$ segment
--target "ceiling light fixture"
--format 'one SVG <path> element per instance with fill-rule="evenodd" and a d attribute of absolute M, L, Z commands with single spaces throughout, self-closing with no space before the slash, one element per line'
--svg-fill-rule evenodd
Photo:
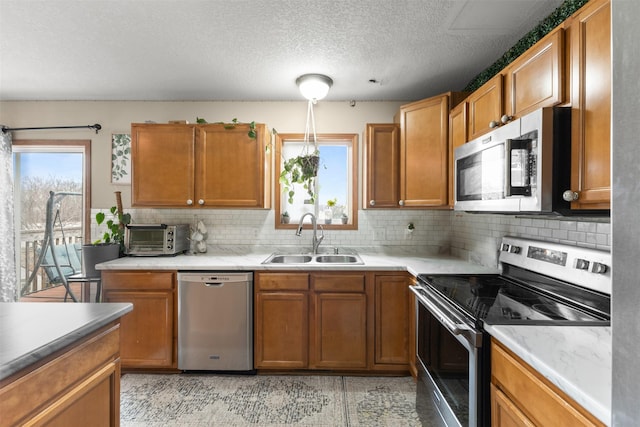
<path fill-rule="evenodd" d="M 333 85 L 333 80 L 328 76 L 320 74 L 306 74 L 297 78 L 296 82 L 302 95 L 307 99 L 315 103 L 319 100 L 323 99 L 328 94 L 329 88 Z"/>

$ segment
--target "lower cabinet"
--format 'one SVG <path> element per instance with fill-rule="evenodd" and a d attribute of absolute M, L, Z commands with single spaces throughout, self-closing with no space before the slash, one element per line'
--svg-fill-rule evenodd
<path fill-rule="evenodd" d="M 515 355 L 505 348 L 497 340 L 492 340 L 491 347 L 491 391 L 492 427 L 537 426 L 557 426 L 560 421 L 562 426 L 605 426 L 601 422 L 548 381 L 540 374 Z"/>
<path fill-rule="evenodd" d="M 292 369 L 408 372 L 409 313 L 408 278 L 406 274 L 390 274 L 355 272 L 260 272 L 255 274 L 255 369 Z"/>
<path fill-rule="evenodd" d="M 6 426 L 21 425 L 43 425 L 55 427 L 84 426 L 109 427 L 118 426 L 120 422 L 120 362 L 118 358 L 119 336 L 119 325 L 115 324 L 106 327 L 89 337 L 84 338 L 67 350 L 35 369 L 27 367 L 23 376 L 19 373 L 16 380 L 0 386 L 0 425 Z"/>
<path fill-rule="evenodd" d="M 103 296 L 104 302 L 128 302 L 133 304 L 133 311 L 122 318 L 121 345 L 121 353 L 122 369 L 130 368 L 177 369 L 177 325 L 175 321 L 177 317 L 176 308 L 176 273 L 171 271 L 115 271 L 107 270 L 102 272 Z"/>

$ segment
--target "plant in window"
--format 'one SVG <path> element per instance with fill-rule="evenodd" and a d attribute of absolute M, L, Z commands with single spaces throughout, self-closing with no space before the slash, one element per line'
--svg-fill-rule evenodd
<path fill-rule="evenodd" d="M 315 121 L 313 111 L 313 103 L 310 99 L 308 103 L 306 125 L 304 139 L 305 145 L 301 155 L 289 159 L 285 159 L 280 177 L 280 182 L 283 186 L 283 191 L 287 196 L 289 204 L 293 204 L 295 192 L 293 184 L 301 184 L 309 196 L 311 205 L 316 203 L 316 180 L 320 158 L 315 127 Z"/>

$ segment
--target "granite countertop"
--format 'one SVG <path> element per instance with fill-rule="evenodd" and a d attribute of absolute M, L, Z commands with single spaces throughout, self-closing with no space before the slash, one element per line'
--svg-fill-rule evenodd
<path fill-rule="evenodd" d="M 0 380 L 7 378 L 34 363 L 67 346 L 127 313 L 134 307 L 129 303 L 104 303 L 100 304 L 82 303 L 19 303 L 9 302 L 0 304 Z"/>
<path fill-rule="evenodd" d="M 503 344 L 606 425 L 611 425 L 612 357 L 612 327 L 560 326 L 485 325 L 485 329 L 494 337 Z"/>
<path fill-rule="evenodd" d="M 96 270 L 143 270 L 147 269 L 158 270 L 207 270 L 212 271 L 221 270 L 225 271 L 242 270 L 262 271 L 275 270 L 323 270 L 328 271 L 361 270 L 374 271 L 379 270 L 390 271 L 407 271 L 415 276 L 419 274 L 476 273 L 495 273 L 498 269 L 481 266 L 449 255 L 418 253 L 414 250 L 399 249 L 371 250 L 356 249 L 355 251 L 365 264 L 319 264 L 315 263 L 305 264 L 262 264 L 273 252 L 293 253 L 297 252 L 291 248 L 279 249 L 231 247 L 212 250 L 204 254 L 192 255 L 181 255 L 166 257 L 125 257 L 96 265 Z M 349 249 L 339 253 L 348 253 Z M 297 253 L 305 253 L 303 249 Z"/>

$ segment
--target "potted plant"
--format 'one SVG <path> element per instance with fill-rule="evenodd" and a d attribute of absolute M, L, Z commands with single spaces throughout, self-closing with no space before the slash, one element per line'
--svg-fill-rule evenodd
<path fill-rule="evenodd" d="M 287 195 L 289 204 L 293 204 L 293 200 L 295 193 L 294 184 L 301 184 L 308 194 L 310 199 L 310 203 L 315 203 L 315 179 L 317 175 L 319 160 L 319 152 L 315 149 L 313 152 L 299 155 L 284 161 L 283 168 L 278 181 L 283 185 L 283 192 Z"/>
<path fill-rule="evenodd" d="M 107 229 L 101 237 L 90 244 L 86 244 L 82 246 L 82 272 L 85 277 L 97 277 L 101 274 L 95 268 L 96 264 L 118 258 L 124 254 L 124 227 L 131 222 L 131 215 L 118 212 L 116 205 L 109 209 L 112 217 L 106 220 L 106 225 Z M 107 217 L 104 212 L 98 212 L 95 217 L 97 225 L 102 225 Z"/>
<path fill-rule="evenodd" d="M 281 223 L 284 224 L 289 224 L 290 221 L 290 217 L 287 211 L 285 211 L 281 216 Z"/>

